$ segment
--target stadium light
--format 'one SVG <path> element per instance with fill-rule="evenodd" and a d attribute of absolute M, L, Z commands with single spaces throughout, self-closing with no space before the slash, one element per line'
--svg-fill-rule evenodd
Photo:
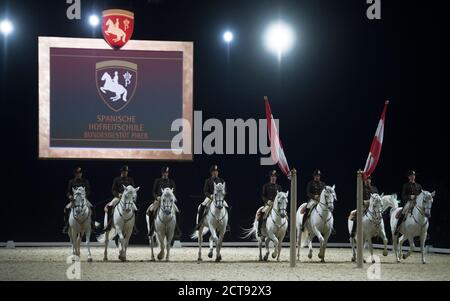
<path fill-rule="evenodd" d="M 96 15 L 94 14 L 89 17 L 89 24 L 93 27 L 97 27 L 100 22 L 99 17 Z"/>
<path fill-rule="evenodd" d="M 12 22 L 7 19 L 1 21 L 0 26 L 0 30 L 2 34 L 6 36 L 12 33 L 14 29 Z"/>
<path fill-rule="evenodd" d="M 295 39 L 295 35 L 292 29 L 287 25 L 280 21 L 270 25 L 267 30 L 264 37 L 267 49 L 277 54 L 278 58 L 281 59 L 282 55 L 291 49 L 294 43 Z"/>

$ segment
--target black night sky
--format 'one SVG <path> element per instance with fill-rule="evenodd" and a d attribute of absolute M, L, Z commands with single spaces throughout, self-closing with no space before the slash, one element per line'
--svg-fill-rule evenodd
<path fill-rule="evenodd" d="M 432 211 L 429 245 L 450 248 L 450 222 L 448 217 L 450 193 L 448 134 L 445 124 L 448 113 L 444 105 L 449 99 L 448 76 L 449 49 L 445 42 L 449 35 L 449 1 L 392 1 L 382 0 L 382 20 L 367 20 L 365 0 L 324 0 L 270 1 L 266 0 L 188 1 L 163 0 L 115 1 L 82 1 L 82 21 L 71 21 L 66 18 L 66 0 L 42 1 L 1 1 L 0 6 L 0 20 L 6 16 L 15 23 L 15 32 L 6 38 L 0 34 L 0 78 L 2 161 L 2 188 L 0 206 L 0 241 L 68 241 L 68 237 L 61 232 L 66 185 L 76 165 L 82 166 L 92 186 L 92 202 L 96 204 L 98 215 L 106 201 L 111 199 L 111 184 L 123 164 L 129 165 L 137 185 L 142 186 L 138 201 L 141 209 L 138 224 L 140 234 L 131 238 L 133 243 L 145 243 L 144 210 L 150 200 L 152 184 L 164 164 L 171 166 L 177 184 L 179 204 L 182 214 L 183 241 L 187 241 L 194 226 L 196 209 L 210 165 L 218 164 L 227 183 L 229 204 L 233 207 L 231 218 L 231 232 L 225 236 L 225 241 L 240 241 L 241 227 L 249 227 L 260 204 L 261 189 L 270 168 L 259 166 L 259 155 L 246 156 L 196 155 L 193 162 L 153 162 L 38 160 L 38 36 L 73 37 L 101 37 L 100 28 L 93 31 L 87 22 L 89 14 L 111 8 L 129 9 L 135 12 L 135 27 L 133 39 L 144 40 L 194 41 L 194 109 L 203 111 L 203 118 L 234 119 L 265 118 L 263 95 L 269 96 L 274 116 L 280 119 L 281 135 L 290 166 L 299 169 L 299 203 L 304 201 L 306 184 L 315 168 L 321 168 L 326 183 L 337 187 L 338 201 L 334 214 L 336 233 L 329 242 L 348 242 L 347 218 L 349 211 L 355 207 L 356 171 L 364 166 L 385 99 L 391 101 L 387 114 L 384 143 L 380 162 L 374 174 L 374 184 L 384 193 L 400 193 L 407 169 L 415 169 L 418 174 L 417 180 L 428 191 L 438 191 Z M 296 44 L 279 65 L 276 57 L 264 48 L 262 37 L 268 24 L 279 19 L 292 25 L 297 34 Z M 229 56 L 221 34 L 229 28 L 236 34 Z M 282 179 L 281 183 L 285 191 L 289 189 L 288 180 Z"/>

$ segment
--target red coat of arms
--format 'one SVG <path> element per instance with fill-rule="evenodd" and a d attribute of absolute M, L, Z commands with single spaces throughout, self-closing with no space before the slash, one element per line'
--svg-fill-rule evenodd
<path fill-rule="evenodd" d="M 134 13 L 129 11 L 117 9 L 112 9 L 103 11 L 102 27 L 102 31 L 104 38 L 109 45 L 115 49 L 119 49 L 123 47 L 131 38 L 133 32 L 134 26 Z"/>

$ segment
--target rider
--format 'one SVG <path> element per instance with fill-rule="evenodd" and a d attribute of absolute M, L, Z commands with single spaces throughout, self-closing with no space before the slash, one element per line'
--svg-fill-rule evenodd
<path fill-rule="evenodd" d="M 113 80 L 112 78 L 113 83 L 118 84 L 119 84 L 119 80 L 118 71 L 115 71 L 114 74 Z"/>
<path fill-rule="evenodd" d="M 317 169 L 317 170 L 314 171 L 313 176 L 313 180 L 309 181 L 307 185 L 307 195 L 309 200 L 306 206 L 301 228 L 301 231 L 303 231 L 306 224 L 306 220 L 308 219 L 310 210 L 319 203 L 321 194 L 326 185 L 325 183 L 321 181 L 321 171 Z"/>
<path fill-rule="evenodd" d="M 82 177 L 83 171 L 81 167 L 77 167 L 73 170 L 74 178 L 69 181 L 67 188 L 66 195 L 70 202 L 65 206 L 64 211 L 64 222 L 63 233 L 68 233 L 69 222 L 70 210 L 72 207 L 74 198 L 73 193 L 73 189 L 76 189 L 80 187 L 84 187 L 86 194 L 86 199 L 87 203 L 91 210 L 91 221 L 92 229 L 95 229 L 95 211 L 93 206 L 88 200 L 90 193 L 90 185 L 88 180 Z"/>
<path fill-rule="evenodd" d="M 135 187 L 134 180 L 133 178 L 128 176 L 129 171 L 130 171 L 128 166 L 123 166 L 120 170 L 121 174 L 120 177 L 116 177 L 113 182 L 112 189 L 112 193 L 114 196 L 113 200 L 107 204 L 104 208 L 104 210 L 108 217 L 108 221 L 112 221 L 111 220 L 113 209 L 120 201 L 124 190 L 124 186 L 126 187 L 131 185 L 131 186 Z M 135 204 L 133 204 L 133 211 L 137 211 Z M 105 224 L 105 229 L 107 226 Z"/>
<path fill-rule="evenodd" d="M 150 225 L 150 231 L 149 236 L 152 236 L 154 232 L 154 224 L 155 214 L 159 208 L 161 199 L 162 190 L 169 188 L 173 189 L 174 196 L 176 193 L 176 188 L 174 180 L 169 178 L 170 168 L 168 167 L 163 167 L 161 171 L 161 178 L 155 179 L 153 186 L 153 192 L 152 192 L 154 200 L 152 204 L 148 207 L 146 213 L 149 217 Z M 175 208 L 177 225 L 176 226 L 176 232 L 177 232 L 175 236 L 180 237 L 181 233 L 179 226 L 179 210 L 175 203 L 174 204 Z"/>
<path fill-rule="evenodd" d="M 204 187 L 203 192 L 204 190 L 205 199 L 198 209 L 198 219 L 196 227 L 197 231 L 202 224 L 205 213 L 205 209 L 210 205 L 213 200 L 214 190 L 214 184 L 225 183 L 223 179 L 219 177 L 219 169 L 217 165 L 213 165 L 210 170 L 211 177 L 205 180 Z M 228 205 L 225 200 L 224 204 L 227 211 L 229 217 L 229 210 Z M 229 230 L 229 224 L 227 224 L 227 230 Z"/>
<path fill-rule="evenodd" d="M 368 209 L 370 202 L 371 195 L 376 193 L 377 195 L 379 192 L 377 188 L 377 187 L 372 185 L 372 179 L 373 179 L 371 175 L 370 175 L 365 178 L 363 188 L 363 210 L 365 211 Z M 353 210 L 350 214 L 349 220 L 355 221 L 356 214 L 357 210 Z M 352 228 L 352 237 L 356 232 L 356 222 L 354 222 Z"/>
<path fill-rule="evenodd" d="M 404 220 L 406 215 L 413 209 L 416 204 L 416 198 L 422 191 L 422 186 L 416 182 L 416 173 L 414 170 L 410 170 L 407 174 L 409 181 L 403 185 L 402 192 L 402 198 L 406 203 L 403 208 L 399 217 L 398 220 L 397 226 L 395 231 L 395 235 L 398 235 L 398 230 L 399 232 L 400 226 Z"/>
<path fill-rule="evenodd" d="M 257 230 L 257 236 L 261 236 L 263 220 L 265 219 L 273 206 L 273 202 L 278 192 L 282 192 L 282 188 L 277 182 L 277 178 L 278 174 L 276 170 L 272 170 L 269 175 L 270 181 L 263 185 L 262 193 L 262 197 L 264 204 L 263 210 L 258 210 L 257 217 L 257 221 L 258 225 Z"/>

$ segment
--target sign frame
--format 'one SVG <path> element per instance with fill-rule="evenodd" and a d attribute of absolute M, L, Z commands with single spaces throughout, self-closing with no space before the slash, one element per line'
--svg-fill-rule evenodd
<path fill-rule="evenodd" d="M 190 141 L 191 148 L 188 154 L 180 151 L 168 150 L 143 149 L 87 148 L 54 148 L 50 147 L 50 120 L 51 116 L 50 107 L 50 86 L 51 82 L 50 67 L 50 48 L 57 48 L 93 49 L 110 50 L 111 48 L 104 39 L 75 38 L 44 37 L 39 37 L 39 110 L 38 159 L 66 159 L 133 160 L 155 160 L 160 161 L 164 160 L 193 161 L 193 98 L 193 42 L 157 41 L 130 40 L 121 50 L 160 51 L 178 51 L 183 53 L 183 114 L 182 118 L 190 123 L 191 127 L 191 131 L 183 130 L 183 141 Z M 178 133 L 174 132 L 174 136 Z"/>

